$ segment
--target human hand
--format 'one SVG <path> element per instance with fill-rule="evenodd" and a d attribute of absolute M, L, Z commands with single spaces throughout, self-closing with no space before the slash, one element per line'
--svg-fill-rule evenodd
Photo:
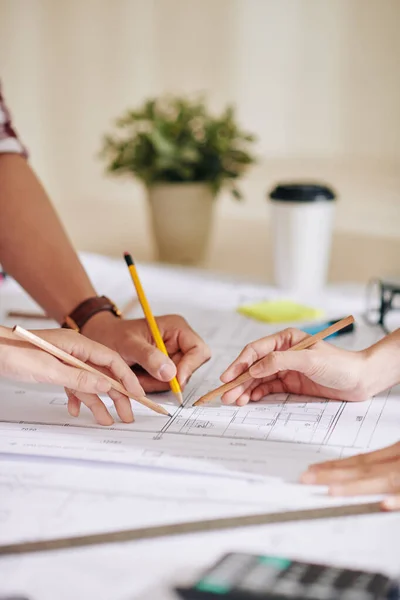
<path fill-rule="evenodd" d="M 144 389 L 148 392 L 161 391 L 169 389 L 168 383 L 175 375 L 183 388 L 191 376 L 201 365 L 208 361 L 211 355 L 210 350 L 203 340 L 194 332 L 182 317 L 175 315 L 157 317 L 157 323 L 170 358 L 164 355 L 155 345 L 147 323 L 145 319 L 125 320 L 118 319 L 109 313 L 102 312 L 96 315 L 90 319 L 83 329 L 84 335 L 105 345 L 118 352 L 129 365 L 133 365 L 138 378 Z"/>
<path fill-rule="evenodd" d="M 373 494 L 391 494 L 382 503 L 382 508 L 388 510 L 400 510 L 400 441 L 384 449 L 355 456 L 340 460 L 334 460 L 323 463 L 311 465 L 301 477 L 301 481 L 306 484 L 328 485 L 330 494 L 334 496 L 364 495 Z"/>
<path fill-rule="evenodd" d="M 68 398 L 68 411 L 73 416 L 79 416 L 81 401 L 91 410 L 97 422 L 102 425 L 111 425 L 114 420 L 97 394 L 108 394 L 115 404 L 116 410 L 122 421 L 130 423 L 134 420 L 130 401 L 126 396 L 111 388 L 110 384 L 101 374 L 97 375 L 66 365 L 51 355 L 15 337 L 10 329 L 0 326 L 0 376 L 11 380 L 38 383 L 45 383 L 65 386 Z M 143 396 L 144 392 L 135 376 L 117 353 L 73 331 L 61 330 L 52 330 L 34 331 L 37 335 L 79 359 L 89 364 L 122 383 L 131 396 Z"/>
<path fill-rule="evenodd" d="M 276 334 L 268 336 L 247 345 L 236 359 L 221 376 L 222 382 L 226 383 L 234 379 L 250 368 L 251 379 L 227 392 L 222 397 L 222 403 L 227 404 L 237 403 L 241 407 L 251 400 L 257 401 L 270 394 L 279 393 L 289 393 L 343 400 L 359 401 L 368 398 L 369 390 L 366 376 L 368 356 L 368 352 L 352 352 L 340 349 L 326 342 L 319 342 L 309 349 L 290 352 L 286 351 L 308 335 L 298 329 L 287 329 Z M 256 361 L 261 361 L 256 365 L 252 366 Z"/>

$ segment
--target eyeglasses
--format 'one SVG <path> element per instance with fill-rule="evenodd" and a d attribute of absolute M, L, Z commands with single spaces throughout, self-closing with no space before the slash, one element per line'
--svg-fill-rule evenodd
<path fill-rule="evenodd" d="M 379 325 L 387 334 L 392 332 L 400 327 L 400 281 L 374 279 L 369 282 L 367 289 L 367 308 L 365 316 L 367 323 L 371 325 Z"/>

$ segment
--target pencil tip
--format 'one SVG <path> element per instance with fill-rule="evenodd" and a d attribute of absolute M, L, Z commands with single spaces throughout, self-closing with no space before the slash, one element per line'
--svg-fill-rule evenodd
<path fill-rule="evenodd" d="M 172 418 L 173 415 L 171 413 L 167 413 L 170 418 Z"/>
<path fill-rule="evenodd" d="M 183 403 L 183 396 L 181 392 L 176 392 L 176 395 L 178 399 L 180 405 L 184 404 Z"/>
<path fill-rule="evenodd" d="M 132 256 L 128 252 L 124 252 L 123 256 L 124 256 L 125 261 L 127 265 L 128 266 L 132 266 L 134 263 Z"/>

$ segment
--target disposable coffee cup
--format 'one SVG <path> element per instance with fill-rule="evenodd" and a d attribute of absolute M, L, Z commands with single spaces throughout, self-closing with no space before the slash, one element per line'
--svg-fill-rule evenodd
<path fill-rule="evenodd" d="M 305 295 L 321 291 L 326 284 L 330 257 L 336 194 L 329 186 L 317 184 L 291 183 L 279 183 L 269 194 L 271 205 L 271 224 L 273 239 L 274 276 L 276 285 L 283 290 Z"/>

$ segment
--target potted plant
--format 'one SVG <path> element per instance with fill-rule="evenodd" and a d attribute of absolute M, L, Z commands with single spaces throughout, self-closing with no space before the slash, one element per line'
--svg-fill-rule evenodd
<path fill-rule="evenodd" d="M 203 100 L 194 100 L 178 97 L 165 97 L 146 101 L 138 110 L 129 110 L 116 121 L 116 133 L 105 136 L 102 153 L 108 164 L 108 172 L 115 174 L 130 174 L 139 178 L 146 186 L 159 259 L 168 262 L 186 264 L 195 264 L 202 260 L 211 231 L 212 213 L 215 198 L 223 185 L 229 185 L 234 197 L 241 198 L 236 181 L 254 160 L 247 148 L 254 139 L 252 135 L 242 131 L 236 123 L 234 111 L 230 106 L 218 116 L 211 115 Z"/>

